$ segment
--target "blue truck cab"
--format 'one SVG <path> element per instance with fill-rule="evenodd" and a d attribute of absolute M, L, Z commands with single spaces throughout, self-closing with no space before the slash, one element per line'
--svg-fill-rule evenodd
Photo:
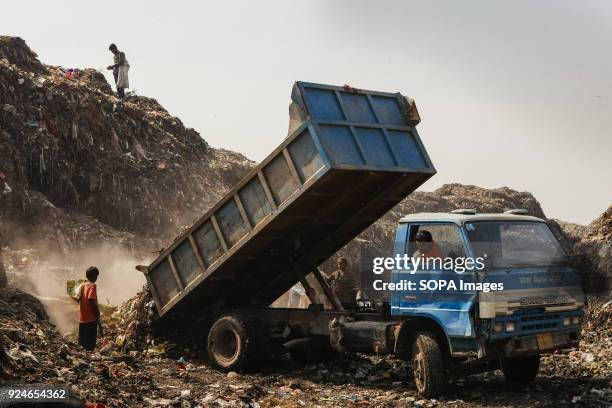
<path fill-rule="evenodd" d="M 512 210 L 502 214 L 478 214 L 473 210 L 459 210 L 449 213 L 423 213 L 409 215 L 401 219 L 397 230 L 394 252 L 396 258 L 408 258 L 407 264 L 392 271 L 391 282 L 395 285 L 390 296 L 391 319 L 403 321 L 398 337 L 399 352 L 411 353 L 417 386 L 423 394 L 436 395 L 445 380 L 438 377 L 453 367 L 463 374 L 501 368 L 509 381 L 530 381 L 537 375 L 540 354 L 578 345 L 585 298 L 579 274 L 572 268 L 567 255 L 544 220 L 526 215 L 526 211 Z M 435 252 L 444 262 L 423 262 L 428 250 Z M 431 242 L 425 242 L 425 250 L 418 238 L 431 237 Z M 439 367 L 436 370 L 418 370 L 419 366 Z M 400 345 L 410 346 L 410 350 L 402 350 Z M 416 333 L 423 329 L 422 340 Z"/>

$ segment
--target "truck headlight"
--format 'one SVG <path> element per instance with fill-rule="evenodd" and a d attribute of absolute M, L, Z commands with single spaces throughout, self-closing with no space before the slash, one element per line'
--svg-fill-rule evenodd
<path fill-rule="evenodd" d="M 563 326 L 569 326 L 571 323 L 571 319 L 572 321 L 571 317 L 564 317 L 563 320 Z"/>
<path fill-rule="evenodd" d="M 508 321 L 506 324 L 506 331 L 509 332 L 514 332 L 516 328 L 516 323 L 513 321 Z"/>
<path fill-rule="evenodd" d="M 503 323 L 499 322 L 496 322 L 494 325 L 494 331 L 497 335 L 498 334 L 503 332 Z"/>
<path fill-rule="evenodd" d="M 580 316 L 573 316 L 571 319 L 571 323 L 572 325 L 576 325 L 580 324 Z"/>

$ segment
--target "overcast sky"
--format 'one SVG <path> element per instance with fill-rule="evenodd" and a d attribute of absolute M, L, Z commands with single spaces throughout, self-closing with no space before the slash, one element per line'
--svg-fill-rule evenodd
<path fill-rule="evenodd" d="M 292 83 L 297 80 L 335 84 L 383 91 L 400 92 L 415 99 L 422 118 L 418 131 L 439 173 L 421 188 L 430 191 L 445 183 L 458 182 L 491 188 L 505 186 L 535 194 L 547 216 L 587 224 L 612 203 L 612 1 L 382 1 L 329 0 L 277 1 L 124 1 L 36 2 L 20 0 L 3 3 L 0 18 L 1 33 L 23 37 L 45 64 L 102 69 L 112 61 L 107 45 L 115 41 L 131 63 L 130 84 L 140 94 L 155 98 L 188 126 L 196 129 L 211 145 L 238 151 L 259 162 L 285 138 L 288 122 L 287 110 Z"/>

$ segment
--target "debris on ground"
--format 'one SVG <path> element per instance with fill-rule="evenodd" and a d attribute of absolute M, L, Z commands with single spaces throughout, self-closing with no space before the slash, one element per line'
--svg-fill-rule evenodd
<path fill-rule="evenodd" d="M 555 407 L 568 405 L 580 407 L 601 406 L 612 403 L 612 369 L 608 357 L 612 351 L 612 302 L 594 304 L 589 308 L 580 349 L 544 357 L 539 377 L 534 384 L 517 388 L 504 382 L 500 372 L 471 376 L 455 382 L 447 395 L 438 399 L 423 399 L 416 396 L 408 364 L 395 358 L 350 354 L 339 355 L 329 362 L 300 366 L 284 357 L 254 373 L 222 373 L 210 367 L 204 358 L 184 349 L 180 357 L 168 356 L 168 350 L 179 348 L 175 343 L 155 343 L 155 337 L 148 338 L 154 343 L 143 342 L 140 350 L 123 351 L 116 335 L 102 337 L 96 352 L 87 353 L 68 338 L 59 335 L 49 320 L 41 303 L 35 297 L 11 288 L 0 290 L 0 381 L 9 383 L 20 382 L 64 385 L 70 387 L 74 396 L 84 401 L 101 403 L 108 407 L 151 406 L 204 407 L 314 407 L 319 406 L 428 407 L 525 406 Z M 146 295 L 141 294 L 103 318 L 110 330 L 119 333 L 130 313 L 141 316 L 148 311 Z"/>
<path fill-rule="evenodd" d="M 585 284 L 594 292 L 599 293 L 604 295 L 612 293 L 612 205 L 610 205 L 603 214 L 588 225 L 583 235 L 573 248 L 571 252 L 575 263 L 585 275 Z"/>

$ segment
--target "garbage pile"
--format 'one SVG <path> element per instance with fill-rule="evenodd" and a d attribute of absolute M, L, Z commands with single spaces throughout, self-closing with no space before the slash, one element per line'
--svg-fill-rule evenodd
<path fill-rule="evenodd" d="M 0 222 L 22 229 L 20 236 L 43 238 L 55 242 L 64 249 L 96 240 L 95 231 L 103 232 L 104 238 L 132 243 L 143 236 L 156 238 L 173 235 L 182 225 L 189 224 L 243 176 L 254 164 L 239 153 L 210 148 L 195 130 L 186 127 L 153 99 L 140 96 L 130 96 L 124 100 L 117 99 L 102 74 L 92 69 L 75 69 L 43 65 L 21 38 L 1 36 L 0 41 L 0 180 Z"/>
<path fill-rule="evenodd" d="M 182 357 L 200 359 L 206 358 L 206 344 L 209 326 L 205 316 L 199 314 L 181 315 L 175 314 L 160 320 L 151 295 L 146 284 L 139 293 L 124 303 L 113 313 L 105 317 L 104 324 L 107 329 L 105 333 L 111 345 L 108 351 L 115 350 L 125 354 L 150 357 L 163 356 L 177 359 Z"/>
<path fill-rule="evenodd" d="M 572 254 L 575 260 L 576 264 L 580 267 L 587 277 L 586 283 L 594 292 L 604 296 L 609 296 L 612 291 L 612 204 L 603 214 L 588 225 L 584 234 L 576 245 L 572 248 Z"/>
<path fill-rule="evenodd" d="M 593 299 L 587 308 L 586 319 L 582 328 L 582 337 L 579 349 L 563 354 L 559 353 L 543 356 L 540 368 L 540 375 L 557 376 L 576 379 L 575 398 L 573 402 L 585 400 L 590 400 L 593 406 L 612 406 L 612 360 L 610 356 L 612 352 L 612 300 L 605 301 Z"/>
<path fill-rule="evenodd" d="M 582 329 L 582 339 L 579 350 L 575 350 L 565 354 L 556 354 L 544 357 L 544 373 L 557 375 L 561 374 L 578 378 L 611 379 L 612 373 L 612 361 L 609 356 L 612 351 L 612 301 L 599 301 L 595 300 L 588 307 L 586 320 Z"/>
<path fill-rule="evenodd" d="M 125 353 L 132 351 L 140 351 L 145 349 L 147 343 L 152 343 L 152 337 L 151 333 L 154 319 L 156 314 L 152 298 L 146 285 L 138 294 L 126 302 L 113 313 L 104 317 L 104 324 L 109 342 L 112 338 L 112 348 Z"/>
<path fill-rule="evenodd" d="M 0 289 L 0 383 L 24 383 L 56 385 L 70 388 L 71 395 L 84 401 L 103 402 L 108 406 L 120 407 L 133 406 L 149 388 L 146 372 L 142 372 L 128 356 L 102 356 L 97 353 L 87 353 L 67 338 L 61 336 L 50 323 L 42 305 L 36 298 L 17 289 Z"/>
<path fill-rule="evenodd" d="M 584 238 L 588 231 L 588 227 L 584 225 L 568 222 L 555 218 L 551 219 L 562 229 L 566 236 L 570 240 L 572 247 L 582 239 Z"/>

